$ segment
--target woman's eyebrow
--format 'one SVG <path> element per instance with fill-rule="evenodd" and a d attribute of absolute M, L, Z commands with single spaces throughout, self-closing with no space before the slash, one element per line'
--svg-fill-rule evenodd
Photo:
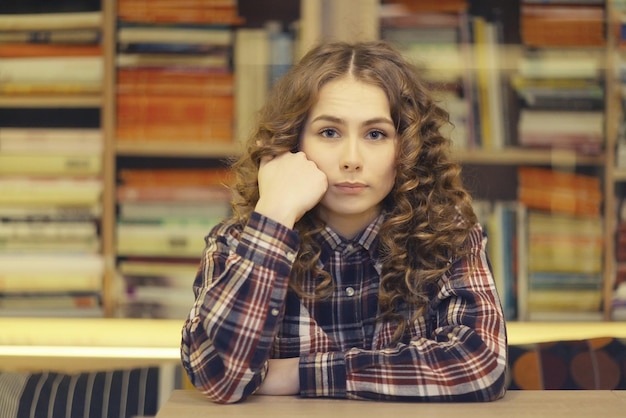
<path fill-rule="evenodd" d="M 326 115 L 320 115 L 311 120 L 313 121 L 312 122 L 320 121 L 324 121 L 331 122 L 339 124 L 344 124 L 345 122 L 342 118 L 334 117 L 336 116 Z"/>
<path fill-rule="evenodd" d="M 376 117 L 362 122 L 360 126 L 368 126 L 380 123 L 388 124 L 394 126 L 394 125 L 391 119 L 384 117 Z M 345 120 L 341 118 L 329 115 L 321 115 L 314 118 L 312 122 L 320 121 L 324 121 L 331 122 L 338 124 L 345 124 Z"/>
<path fill-rule="evenodd" d="M 388 124 L 394 126 L 394 124 L 391 119 L 384 117 L 377 117 L 379 118 L 374 118 L 367 120 L 362 123 L 362 126 L 367 126 L 381 123 L 386 124 Z"/>

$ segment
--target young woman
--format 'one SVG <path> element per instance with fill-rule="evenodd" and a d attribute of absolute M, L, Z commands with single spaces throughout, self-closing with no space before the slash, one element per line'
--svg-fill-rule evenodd
<path fill-rule="evenodd" d="M 490 401 L 504 396 L 507 345 L 504 319 L 485 251 L 486 240 L 460 180 L 460 167 L 449 159 L 449 140 L 439 133 L 449 115 L 434 102 L 418 72 L 397 51 L 382 42 L 353 43 L 327 43 L 314 48 L 276 85 L 259 117 L 258 127 L 249 140 L 246 153 L 233 165 L 237 175 L 234 215 L 214 228 L 205 239 L 206 247 L 194 285 L 196 300 L 183 329 L 181 357 L 191 382 L 212 401 L 223 403 L 237 402 L 253 394 L 415 401 Z"/>

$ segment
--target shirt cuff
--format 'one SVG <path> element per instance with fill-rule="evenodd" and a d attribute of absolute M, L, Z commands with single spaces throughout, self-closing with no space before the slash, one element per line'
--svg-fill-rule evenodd
<path fill-rule="evenodd" d="M 256 212 L 252 212 L 247 225 L 244 229 L 240 239 L 240 244 L 237 248 L 236 252 L 244 258 L 251 260 L 256 264 L 271 267 L 273 263 L 279 263 L 285 265 L 286 271 L 279 270 L 288 276 L 299 247 L 299 237 L 297 232 L 275 221 Z"/>
<path fill-rule="evenodd" d="M 317 353 L 309 355 L 304 355 L 300 357 L 299 367 L 300 393 L 301 397 L 321 397 L 346 398 L 346 361 L 343 353 L 339 352 L 330 352 L 328 353 Z"/>

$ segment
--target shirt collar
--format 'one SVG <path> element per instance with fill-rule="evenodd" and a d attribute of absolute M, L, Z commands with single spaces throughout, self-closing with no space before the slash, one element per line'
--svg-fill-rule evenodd
<path fill-rule="evenodd" d="M 362 231 L 352 239 L 345 239 L 327 226 L 320 231 L 319 236 L 323 247 L 327 247 L 331 251 L 345 252 L 347 248 L 363 248 L 370 253 L 370 258 L 377 259 L 378 241 L 378 234 L 387 214 L 383 211 Z"/>

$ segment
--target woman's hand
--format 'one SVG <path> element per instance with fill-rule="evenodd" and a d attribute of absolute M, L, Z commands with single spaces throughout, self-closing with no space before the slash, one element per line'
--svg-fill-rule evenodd
<path fill-rule="evenodd" d="M 308 159 L 303 152 L 286 153 L 273 157 L 264 158 L 261 162 L 258 175 L 260 197 L 254 210 L 290 228 L 309 210 L 313 208 L 322 198 L 328 187 L 328 182 L 325 174 L 317 168 L 316 164 Z"/>
<path fill-rule="evenodd" d="M 264 395 L 294 395 L 298 394 L 300 390 L 299 379 L 299 358 L 288 358 L 286 359 L 272 359 L 268 360 L 268 371 L 265 379 L 255 394 Z"/>

